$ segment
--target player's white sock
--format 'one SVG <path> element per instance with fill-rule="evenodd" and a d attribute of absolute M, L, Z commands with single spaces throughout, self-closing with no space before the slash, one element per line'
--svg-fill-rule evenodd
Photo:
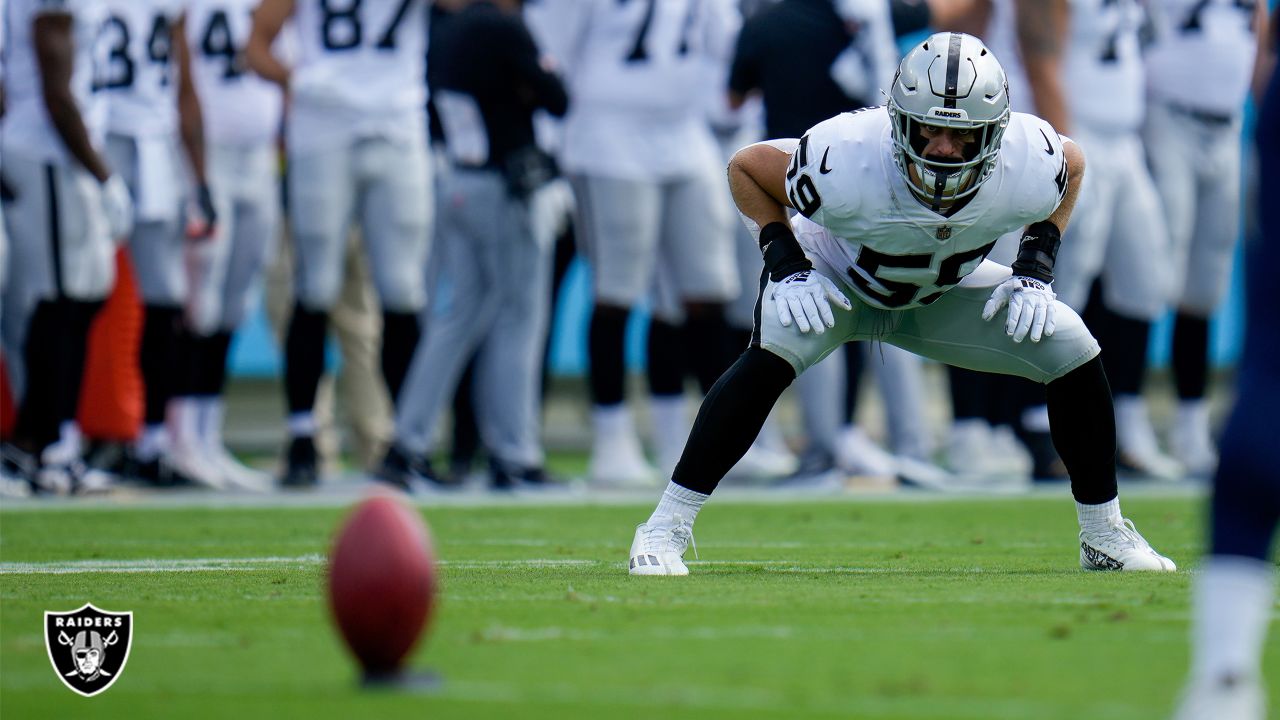
<path fill-rule="evenodd" d="M 1118 497 L 1102 504 L 1088 505 L 1076 502 L 1078 521 L 1081 529 L 1109 527 L 1119 522 L 1122 516 Z"/>
<path fill-rule="evenodd" d="M 671 524 L 673 516 L 679 514 L 684 521 L 692 524 L 702 506 L 710 495 L 696 492 L 672 482 L 668 482 L 658 504 L 648 521 L 649 524 L 656 524 L 667 525 Z"/>
<path fill-rule="evenodd" d="M 1227 677 L 1256 677 L 1261 671 L 1262 648 L 1266 637 L 1274 596 L 1274 568 L 1268 563 L 1257 559 L 1237 556 L 1216 555 L 1209 557 L 1195 587 L 1193 598 L 1193 651 L 1192 672 L 1193 678 L 1214 681 Z"/>
<path fill-rule="evenodd" d="M 292 437 L 312 437 L 316 434 L 317 426 L 313 413 L 309 411 L 291 413 L 288 417 L 287 422 L 287 426 L 289 433 Z"/>
<path fill-rule="evenodd" d="M 201 396 L 195 399 L 197 408 L 198 424 L 201 441 L 208 447 L 216 447 L 222 445 L 222 430 L 225 408 L 221 396 L 210 396 Z"/>

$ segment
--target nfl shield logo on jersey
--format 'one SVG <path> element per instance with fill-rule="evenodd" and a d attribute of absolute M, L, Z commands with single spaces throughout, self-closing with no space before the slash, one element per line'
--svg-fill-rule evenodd
<path fill-rule="evenodd" d="M 85 697 L 91 697 L 104 691 L 116 681 L 125 667 L 131 646 L 132 626 L 132 612 L 108 612 L 87 603 L 79 609 L 68 612 L 45 612 L 45 637 L 48 654 L 56 674 L 69 689 Z"/>
<path fill-rule="evenodd" d="M 952 233 L 952 229 L 950 225 L 942 225 L 937 228 L 935 236 L 938 241 L 945 241 L 951 238 Z"/>

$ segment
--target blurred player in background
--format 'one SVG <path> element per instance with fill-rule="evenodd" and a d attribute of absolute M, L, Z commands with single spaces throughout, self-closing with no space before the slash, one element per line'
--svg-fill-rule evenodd
<path fill-rule="evenodd" d="M 474 401 L 480 436 L 489 454 L 493 488 L 510 489 L 518 482 L 540 482 L 544 477 L 540 416 L 543 347 L 549 316 L 551 238 L 533 232 L 533 208 L 555 175 L 552 159 L 535 144 L 533 113 L 540 108 L 562 117 L 569 102 L 560 79 L 540 64 L 539 52 L 514 0 L 473 0 L 448 20 L 447 31 L 437 37 L 438 81 L 433 96 L 451 164 L 443 182 L 438 245 L 439 278 L 430 315 L 410 370 L 398 411 L 396 441 L 383 462 L 380 479 L 410 491 L 418 482 L 439 482 L 428 460 L 439 420 L 469 359 L 476 353 Z"/>
<path fill-rule="evenodd" d="M 299 488 L 318 483 L 314 407 L 317 387 L 323 374 L 328 313 L 340 291 L 344 250 L 353 219 L 358 219 L 382 309 L 381 370 L 391 398 L 396 401 L 420 334 L 417 314 L 425 302 L 424 273 L 430 235 L 432 192 L 426 144 L 426 87 L 427 13 L 425 0 L 357 0 L 338 7 L 324 0 L 265 0 L 256 11 L 246 56 L 255 72 L 286 89 L 291 99 L 286 128 L 290 228 L 296 253 L 296 299 L 285 347 L 285 376 L 290 441 L 282 484 Z M 289 18 L 296 24 L 299 46 L 297 63 L 289 69 L 272 52 L 272 44 Z"/>
<path fill-rule="evenodd" d="M 717 216 L 732 213 L 721 179 L 721 166 L 705 113 L 706 72 L 724 61 L 737 26 L 736 11 L 727 0 L 689 1 L 543 0 L 540 44 L 563 69 L 571 98 L 560 162 L 574 185 L 578 214 L 577 233 L 591 267 L 594 298 L 589 334 L 589 380 L 592 403 L 593 443 L 588 473 L 594 481 L 609 484 L 653 484 L 658 475 L 645 459 L 625 397 L 624 338 L 628 316 L 657 282 L 656 321 L 650 327 L 648 364 L 654 437 L 660 462 L 677 456 L 687 428 L 683 384 L 686 358 L 700 379 L 715 378 L 732 355 L 723 305 L 739 293 L 728 222 Z"/>
<path fill-rule="evenodd" d="M 1172 290 L 1177 309 L 1173 338 L 1172 367 L 1179 403 L 1168 446 L 1190 474 L 1208 478 L 1216 467 L 1217 457 L 1211 436 L 1206 392 L 1209 357 L 1209 318 L 1226 296 L 1240 223 L 1241 128 L 1244 102 L 1261 45 L 1257 40 L 1257 29 L 1266 27 L 1266 1 L 1202 2 L 1198 0 L 1164 0 L 1147 4 L 1154 24 L 1154 44 L 1146 50 L 1148 105 L 1145 133 L 1147 159 L 1162 199 L 1172 241 L 1174 271 Z"/>
<path fill-rule="evenodd" d="M 87 490 L 94 480 L 80 459 L 79 434 L 74 422 L 84 365 L 89 326 L 114 284 L 113 238 L 124 239 L 132 223 L 131 197 L 123 179 L 112 170 L 103 153 L 106 118 L 101 96 L 95 93 L 104 79 L 95 73 L 93 49 L 106 17 L 104 6 L 94 0 L 12 0 L 6 10 L 9 45 L 5 50 L 6 108 L 0 130 L 6 232 L 14 240 L 4 268 L 7 275 L 2 304 L 7 348 L 21 348 L 25 380 L 15 428 L 3 448 L 5 474 L 25 479 L 35 490 Z"/>
<path fill-rule="evenodd" d="M 175 420 L 175 454 L 189 457 L 183 464 L 208 466 L 226 486 L 261 490 L 269 487 L 269 477 L 236 461 L 222 442 L 226 372 L 232 334 L 245 318 L 253 289 L 259 286 L 268 252 L 274 248 L 279 229 L 280 189 L 277 144 L 282 114 L 281 89 L 257 77 L 246 65 L 243 53 L 258 0 L 190 0 L 186 21 L 187 39 L 193 53 L 192 68 L 203 113 L 211 189 L 218 223 L 209 241 L 188 247 L 189 290 L 186 305 L 186 321 L 191 334 L 191 375 L 183 394 L 170 408 Z"/>
<path fill-rule="evenodd" d="M 1009 112 L 1005 74 L 991 52 L 971 35 L 938 32 L 906 55 L 893 82 L 888 108 L 839 115 L 812 128 L 799 140 L 765 141 L 742 149 L 729 167 L 729 181 L 739 209 L 759 236 L 768 276 L 759 298 L 757 328 L 750 347 L 707 397 L 673 477 L 651 517 L 636 529 L 628 565 L 632 575 L 685 575 L 683 558 L 698 511 L 727 471 L 745 451 L 776 400 L 797 375 L 849 340 L 873 337 L 936 360 L 973 369 L 1017 374 L 1045 383 L 1057 446 L 1071 473 L 1079 526 L 1079 562 L 1085 569 L 1173 571 L 1174 562 L 1158 554 L 1121 514 L 1116 483 L 1114 414 L 1098 345 L 1077 315 L 1050 291 L 1061 230 L 1070 218 L 1084 170 L 1083 153 L 1037 117 Z M 1012 270 L 984 259 L 998 237 L 1025 225 L 1024 238 Z M 801 214 L 788 222 L 788 206 Z"/>
<path fill-rule="evenodd" d="M 107 157 L 128 185 L 134 200 L 134 228 L 129 240 L 129 253 L 145 308 L 140 363 L 145 390 L 144 428 L 133 448 L 134 473 L 140 480 L 157 485 L 195 483 L 222 488 L 224 480 L 209 468 L 177 452 L 166 424 L 168 403 L 187 381 L 191 354 L 182 314 L 188 291 L 184 255 L 186 241 L 205 239 L 217 223 L 206 178 L 202 111 L 192 83 L 185 27 L 185 3 L 181 0 L 105 0 L 108 15 L 103 33 L 106 55 L 97 87 L 104 93 L 108 108 Z M 194 179 L 194 192 L 187 194 L 187 170 Z M 188 197 L 196 211 L 188 228 Z"/>
<path fill-rule="evenodd" d="M 1168 223 L 1145 159 L 1140 133 L 1145 111 L 1144 69 L 1138 41 L 1144 11 L 1136 0 L 1053 0 L 1049 2 L 1019 2 L 997 2 L 995 22 L 1010 38 L 1014 27 L 1025 75 L 1011 80 L 1011 97 L 1019 97 L 1019 89 L 1035 99 L 1035 108 L 1062 133 L 1074 137 L 1091 161 L 1073 228 L 1064 240 L 1055 290 L 1064 302 L 1083 314 L 1107 352 L 1107 373 L 1115 395 L 1120 468 L 1128 472 L 1171 479 L 1182 474 L 1182 467 L 1160 449 L 1142 394 L 1151 324 L 1164 312 L 1171 297 Z"/>
<path fill-rule="evenodd" d="M 1280 262 L 1280 183 L 1272 170 L 1280 163 L 1280 72 L 1275 71 L 1276 51 L 1280 49 L 1280 24 L 1272 20 L 1272 36 L 1263 43 L 1257 86 L 1260 90 L 1268 74 L 1270 81 L 1260 105 L 1255 137 L 1259 170 L 1258 205 L 1259 235 L 1249 236 L 1245 248 L 1247 260 L 1246 341 L 1237 374 L 1239 393 L 1222 437 L 1220 462 L 1216 470 L 1211 506 L 1208 556 L 1202 573 L 1196 578 L 1193 602 L 1192 657 L 1190 676 L 1176 720 L 1262 720 L 1266 715 L 1266 695 L 1262 680 L 1262 654 L 1274 608 L 1274 538 L 1280 519 L 1280 458 L 1271 424 L 1276 399 L 1280 397 L 1280 323 L 1275 312 L 1275 286 L 1270 276 Z"/>

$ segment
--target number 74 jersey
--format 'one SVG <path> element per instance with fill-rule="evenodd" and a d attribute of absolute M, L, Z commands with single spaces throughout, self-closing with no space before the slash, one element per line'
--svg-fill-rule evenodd
<path fill-rule="evenodd" d="M 931 304 L 978 267 L 1000 236 L 1049 217 L 1064 196 L 1068 179 L 1061 137 L 1045 121 L 1028 114 L 1012 113 L 991 175 L 961 210 L 946 218 L 918 201 L 895 165 L 889 115 L 883 106 L 837 116 L 815 126 L 799 141 L 785 184 L 793 206 L 801 213 L 793 222 L 801 246 L 843 272 L 836 279 L 873 307 L 903 309 Z"/>

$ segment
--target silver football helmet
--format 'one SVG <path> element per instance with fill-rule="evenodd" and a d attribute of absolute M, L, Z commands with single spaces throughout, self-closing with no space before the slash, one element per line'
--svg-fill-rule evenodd
<path fill-rule="evenodd" d="M 905 55 L 895 76 L 888 101 L 894 144 L 894 159 L 912 191 L 935 208 L 975 192 L 994 170 L 997 154 L 1010 114 L 1005 72 L 990 50 L 977 38 L 963 33 L 940 32 L 931 36 Z M 951 162 L 924 158 L 922 152 L 927 143 L 919 131 L 922 124 L 926 125 L 974 130 L 976 142 L 967 150 L 963 160 Z M 909 168 L 916 167 L 917 179 L 913 180 Z"/>

